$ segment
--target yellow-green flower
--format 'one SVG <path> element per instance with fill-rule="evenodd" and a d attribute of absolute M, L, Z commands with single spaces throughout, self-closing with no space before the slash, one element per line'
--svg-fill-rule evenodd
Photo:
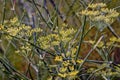
<path fill-rule="evenodd" d="M 57 61 L 61 61 L 59 62 L 63 61 L 63 60 L 62 56 L 56 56 L 54 60 Z"/>
<path fill-rule="evenodd" d="M 111 36 L 110 41 L 114 42 L 118 40 L 117 39 L 116 37 L 112 37 Z"/>
<path fill-rule="evenodd" d="M 100 48 L 104 46 L 104 43 L 101 41 L 102 42 L 98 42 L 100 43 L 96 46 Z"/>
<path fill-rule="evenodd" d="M 20 53 L 20 50 L 16 50 L 15 53 Z"/>
<path fill-rule="evenodd" d="M 15 17 L 9 21 L 12 23 L 15 23 L 19 20 L 17 19 L 19 18 Z"/>
<path fill-rule="evenodd" d="M 117 42 L 120 42 L 120 38 L 119 39 L 118 37 Z"/>
<path fill-rule="evenodd" d="M 68 76 L 67 75 L 66 73 L 61 74 L 63 73 L 58 73 L 58 77 L 59 76 L 64 78 Z"/>
<path fill-rule="evenodd" d="M 69 50 L 66 54 L 67 58 L 68 57 L 72 54 L 71 53 Z"/>
<path fill-rule="evenodd" d="M 80 64 L 84 61 L 80 59 L 79 58 L 76 62 Z"/>
<path fill-rule="evenodd" d="M 80 72 L 76 70 L 75 71 L 69 72 L 68 75 L 71 76 L 75 76 Z"/>
<path fill-rule="evenodd" d="M 75 54 L 77 50 L 76 48 L 71 48 L 71 56 L 74 57 L 75 57 Z"/>
<path fill-rule="evenodd" d="M 67 67 L 62 67 L 58 70 L 62 73 L 63 73 L 67 71 Z"/>
<path fill-rule="evenodd" d="M 100 48 L 104 46 L 104 44 L 102 40 L 101 42 L 98 42 L 100 43 L 96 46 Z M 91 41 L 87 41 L 93 45 L 94 43 L 95 45 L 95 41 L 89 40 Z"/>
<path fill-rule="evenodd" d="M 91 21 L 97 22 L 101 21 L 100 22 L 104 23 L 108 23 L 109 24 L 113 23 L 113 22 L 115 19 L 116 18 L 120 15 L 119 14 L 116 10 L 112 9 L 110 9 L 106 8 L 106 4 L 102 3 L 98 3 L 94 4 L 89 4 L 87 9 L 80 12 L 80 14 L 85 15 L 89 17 Z"/>
<path fill-rule="evenodd" d="M 72 65 L 73 66 L 69 66 L 69 68 L 72 72 L 74 70 L 74 66 Z"/>
<path fill-rule="evenodd" d="M 96 3 L 94 4 L 89 4 L 88 7 L 91 8 L 95 9 L 96 8 L 100 7 L 100 8 L 108 6 L 106 4 L 102 3 Z"/>
<path fill-rule="evenodd" d="M 53 45 L 59 45 L 60 42 L 58 41 L 52 41 L 54 42 L 51 42 L 51 45 L 55 46 Z"/>
<path fill-rule="evenodd" d="M 96 43 L 94 42 L 96 41 L 89 40 L 88 42 L 92 44 Z"/>
<path fill-rule="evenodd" d="M 68 26 L 68 24 L 64 23 L 61 25 L 64 27 Z"/>
<path fill-rule="evenodd" d="M 70 61 L 68 60 L 66 61 L 65 61 L 61 64 L 64 64 L 62 65 L 66 67 L 70 65 Z"/>

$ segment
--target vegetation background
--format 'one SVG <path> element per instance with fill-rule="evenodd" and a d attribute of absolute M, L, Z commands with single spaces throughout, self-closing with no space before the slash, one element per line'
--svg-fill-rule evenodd
<path fill-rule="evenodd" d="M 0 28 L 0 80 L 57 80 L 112 80 L 119 80 L 120 70 L 119 61 L 115 61 L 120 59 L 116 58 L 115 54 L 120 55 L 119 48 L 120 47 L 119 42 L 120 42 L 119 37 L 116 39 L 114 33 L 119 36 L 120 32 L 120 15 L 109 25 L 112 27 L 113 32 L 107 28 L 103 28 L 102 31 L 96 27 L 100 24 L 92 26 L 89 19 L 85 16 L 79 13 L 88 8 L 89 4 L 100 3 L 105 3 L 109 9 L 115 9 L 119 14 L 120 12 L 120 0 L 0 0 L 0 23 L 1 21 Z M 110 38 L 113 42 L 111 45 L 104 48 L 104 47 Z M 99 44 L 102 36 L 106 39 L 101 39 L 104 43 Z M 63 63 L 65 62 L 65 64 L 69 63 L 66 68 Z M 66 73 L 71 73 L 67 76 Z M 74 69 L 69 68 L 72 66 Z M 60 70 L 64 70 L 61 73 Z M 102 48 L 100 45 L 102 44 Z M 77 63 L 77 59 L 79 59 L 78 61 Z"/>

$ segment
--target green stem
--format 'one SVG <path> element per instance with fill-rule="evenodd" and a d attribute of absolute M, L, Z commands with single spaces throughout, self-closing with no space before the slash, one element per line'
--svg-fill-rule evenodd
<path fill-rule="evenodd" d="M 71 11 L 77 0 L 74 0 L 69 7 L 69 9 L 66 14 L 66 20 L 68 17 L 68 15 Z M 66 2 L 67 2 L 67 1 L 66 0 Z"/>
<path fill-rule="evenodd" d="M 39 14 L 42 19 L 47 25 L 50 30 L 51 28 L 51 27 L 44 18 L 41 13 L 35 2 L 35 0 L 32 0 L 33 3 Z"/>
<path fill-rule="evenodd" d="M 96 70 L 92 72 L 88 78 L 87 79 L 87 80 L 91 80 L 89 79 L 97 72 L 105 68 L 106 67 L 102 67 L 102 68 Z"/>
<path fill-rule="evenodd" d="M 82 30 L 79 43 L 78 46 L 79 46 L 77 52 L 76 53 L 75 60 L 77 60 L 79 53 L 81 49 L 81 45 L 83 40 L 84 35 L 84 31 L 86 22 L 86 16 L 84 16 L 84 18 L 82 26 Z"/>
<path fill-rule="evenodd" d="M 83 36 L 84 39 L 87 35 L 94 27 L 90 27 L 87 31 Z"/>
<path fill-rule="evenodd" d="M 114 8 L 112 9 L 119 9 L 120 7 L 120 6 L 118 6 Z"/>
<path fill-rule="evenodd" d="M 21 79 L 28 80 L 30 79 L 28 78 L 24 75 L 19 72 L 9 63 L 8 64 L 8 60 L 4 58 L 0 58 L 0 62 L 5 68 L 9 73 L 15 76 L 15 75 L 21 78 Z"/>
<path fill-rule="evenodd" d="M 101 64 L 105 63 L 109 63 L 109 61 L 104 61 L 92 60 L 88 60 L 87 58 L 86 62 L 93 63 Z"/>
<path fill-rule="evenodd" d="M 86 57 L 85 57 L 83 61 L 79 66 L 78 70 L 80 70 L 83 65 L 86 61 L 90 55 L 97 46 L 102 39 L 103 37 L 102 35 L 93 47 L 88 53 Z"/>
<path fill-rule="evenodd" d="M 107 24 L 108 27 L 107 27 L 110 31 L 116 38 L 120 38 L 119 36 L 114 30 L 110 24 Z"/>
<path fill-rule="evenodd" d="M 6 10 L 5 7 L 6 9 L 6 0 L 4 0 L 3 6 L 4 4 L 3 9 L 3 13 L 2 24 L 4 24 L 4 22 Z"/>

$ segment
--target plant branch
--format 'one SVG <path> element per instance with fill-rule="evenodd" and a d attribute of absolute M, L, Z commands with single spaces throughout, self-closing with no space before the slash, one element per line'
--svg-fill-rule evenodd
<path fill-rule="evenodd" d="M 3 13 L 2 24 L 4 24 L 5 15 L 6 11 L 6 0 L 4 0 L 3 7 Z"/>
<path fill-rule="evenodd" d="M 77 60 L 79 52 L 80 52 L 81 46 L 83 39 L 84 35 L 84 31 L 86 22 L 86 16 L 84 16 L 84 18 L 83 23 L 81 29 L 82 27 L 82 30 L 79 43 L 78 45 L 78 49 L 76 53 L 75 60 Z"/>
<path fill-rule="evenodd" d="M 39 15 L 42 19 L 47 25 L 47 26 L 50 30 L 52 28 L 47 22 L 44 18 L 41 13 L 34 0 L 32 0 L 33 3 L 39 14 Z"/>
<path fill-rule="evenodd" d="M 86 61 L 87 59 L 90 55 L 100 42 L 102 40 L 103 36 L 102 35 L 93 47 L 88 53 L 86 57 L 85 57 L 83 61 L 79 66 L 78 70 L 80 70 L 83 65 Z"/>

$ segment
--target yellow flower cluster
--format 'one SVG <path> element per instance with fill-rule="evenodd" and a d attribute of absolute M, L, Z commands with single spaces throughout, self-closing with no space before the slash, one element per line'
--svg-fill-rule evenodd
<path fill-rule="evenodd" d="M 100 48 L 104 46 L 104 43 L 101 41 L 102 42 L 98 42 L 100 43 L 96 46 Z M 95 44 L 95 41 L 89 40 L 91 41 L 87 41 L 90 42 L 88 43 Z"/>
<path fill-rule="evenodd" d="M 82 60 L 78 59 L 80 60 L 75 61 L 80 64 L 83 63 L 83 60 Z"/>
<path fill-rule="evenodd" d="M 15 53 L 24 53 L 22 54 L 27 55 L 27 52 L 29 54 L 31 52 L 32 48 L 30 45 L 31 44 L 25 43 L 27 44 L 21 45 L 20 46 L 19 50 L 16 50 Z"/>
<path fill-rule="evenodd" d="M 110 37 L 109 39 L 110 40 L 106 42 L 106 43 L 102 41 L 101 40 L 97 46 L 99 48 L 108 48 L 110 46 L 120 47 L 120 45 L 118 44 L 116 44 L 113 42 L 120 43 L 120 38 L 117 38 L 113 36 L 114 37 Z M 95 44 L 95 41 L 93 40 L 94 41 L 90 40 L 87 42 L 93 45 Z"/>
<path fill-rule="evenodd" d="M 80 72 L 76 70 L 77 71 L 67 72 L 69 73 L 65 73 L 61 74 L 63 73 L 58 73 L 59 76 L 64 78 L 69 77 L 74 77 Z"/>
<path fill-rule="evenodd" d="M 14 19 L 10 19 L 10 23 L 14 23 L 13 24 L 17 22 L 18 20 L 18 18 L 16 17 L 12 18 Z"/>
<path fill-rule="evenodd" d="M 70 64 L 70 60 L 66 60 L 68 61 L 64 61 L 63 60 L 62 65 L 66 67 L 69 66 L 70 66 L 71 62 Z"/>
<path fill-rule="evenodd" d="M 58 71 L 58 76 L 61 77 L 72 77 L 70 76 L 74 77 L 77 76 L 77 75 L 79 71 L 75 69 L 75 66 L 74 65 L 83 63 L 82 62 L 82 60 L 75 60 L 74 57 L 75 59 L 75 54 L 77 50 L 77 48 L 71 48 L 68 52 L 67 50 L 68 48 L 67 47 L 69 46 L 69 42 L 73 39 L 73 36 L 76 32 L 76 30 L 72 28 L 69 27 L 69 28 L 64 25 L 64 27 L 60 27 L 59 30 L 58 32 L 58 30 L 54 30 L 54 31 L 48 34 L 43 35 L 37 34 L 40 35 L 40 36 L 41 37 L 37 38 L 36 45 L 39 44 L 41 48 L 42 48 L 48 51 L 51 49 L 52 49 L 54 54 L 55 53 L 57 52 L 55 48 L 57 47 L 57 50 L 62 50 L 61 47 L 62 46 L 66 52 L 67 53 L 61 53 L 61 55 L 56 55 L 58 56 L 54 57 L 54 60 L 56 64 L 53 65 L 60 65 L 58 66 L 60 67 L 56 66 L 56 68 Z M 6 21 L 4 25 L 6 26 L 7 24 L 7 26 L 4 30 L 5 33 L 10 34 L 7 36 L 9 39 L 13 39 L 11 38 L 16 37 L 20 39 L 27 41 L 29 39 L 30 42 L 34 41 L 33 40 L 34 33 L 42 33 L 42 29 L 40 28 L 32 28 L 29 26 L 24 25 L 26 24 L 20 24 L 20 23 L 17 18 L 14 18 L 9 21 Z M 21 42 L 19 46 L 19 49 L 14 52 L 19 53 L 23 53 L 23 55 L 28 56 L 28 53 L 31 53 L 32 49 L 32 46 L 28 43 L 23 43 Z M 72 59 L 68 59 L 69 56 Z M 1 28 L 2 30 L 2 27 Z M 26 39 L 23 39 L 24 38 Z M 63 54 L 65 55 L 62 55 Z M 57 64 L 58 63 L 60 64 Z"/>
<path fill-rule="evenodd" d="M 32 33 L 37 33 L 42 32 L 42 29 L 37 27 L 32 29 L 27 29 L 26 33 L 23 34 L 27 36 L 32 36 L 34 34 Z M 25 29 L 24 27 L 23 29 Z"/>
<path fill-rule="evenodd" d="M 69 57 L 71 56 L 72 58 L 75 57 L 77 49 L 77 46 L 76 48 L 72 48 L 68 51 L 66 52 L 66 56 Z"/>
<path fill-rule="evenodd" d="M 83 15 L 90 16 L 95 16 L 99 15 L 99 11 L 93 11 L 95 12 L 92 11 L 84 10 L 80 13 Z"/>
<path fill-rule="evenodd" d="M 115 18 L 119 16 L 119 13 L 117 12 L 115 11 L 117 10 L 111 9 L 106 8 L 106 4 L 102 3 L 97 3 L 95 4 L 89 4 L 87 9 L 82 11 L 83 12 L 79 12 L 83 15 L 85 15 L 89 17 L 90 19 L 90 20 L 98 22 L 97 21 L 105 22 L 103 23 L 110 23 L 108 24 L 114 23 L 112 22 L 116 19 Z"/>
<path fill-rule="evenodd" d="M 63 61 L 63 60 L 62 56 L 56 56 L 54 60 L 57 61 Z"/>
<path fill-rule="evenodd" d="M 80 72 L 76 70 L 75 71 L 69 72 L 68 75 L 71 76 L 75 76 Z"/>
<path fill-rule="evenodd" d="M 110 41 L 115 42 L 120 42 L 120 38 L 112 37 L 111 36 Z"/>
<path fill-rule="evenodd" d="M 58 77 L 59 76 L 64 78 L 68 76 L 67 75 L 66 73 L 62 74 L 63 73 L 58 73 Z"/>
<path fill-rule="evenodd" d="M 109 41 L 104 44 L 103 40 L 102 42 L 101 40 L 97 46 L 99 48 L 107 48 L 113 44 L 113 41 Z M 87 42 L 91 43 L 90 44 L 94 45 L 95 43 L 96 42 L 91 40 Z"/>
<path fill-rule="evenodd" d="M 41 36 L 37 41 L 41 44 L 41 48 L 46 49 L 50 49 L 52 47 L 61 45 L 60 44 L 60 42 L 64 42 L 63 43 L 64 48 L 71 39 L 72 41 L 73 36 L 71 35 L 75 34 L 76 30 L 75 30 L 72 28 L 65 29 L 65 26 L 63 29 L 63 26 L 60 30 L 59 28 L 59 33 L 55 31 L 55 34 L 54 32 L 49 34 L 45 36 Z"/>
<path fill-rule="evenodd" d="M 14 28 L 7 28 L 6 32 L 13 36 L 17 36 L 15 35 L 21 30 L 16 27 Z"/>
<path fill-rule="evenodd" d="M 34 41 L 33 40 L 33 38 L 32 36 L 35 36 L 32 34 L 36 33 L 40 33 L 42 30 L 42 29 L 37 27 L 35 28 L 30 27 L 32 26 L 28 26 L 24 24 L 20 24 L 20 22 L 16 16 L 15 18 L 11 19 L 9 20 L 11 21 L 7 20 L 5 21 L 4 25 L 0 25 L 1 28 L 3 32 L 8 34 L 8 35 L 4 37 L 7 38 L 9 40 L 10 40 L 14 37 L 16 37 L 20 39 L 23 39 L 21 38 L 26 37 L 26 40 L 28 40 L 29 37 L 30 38 L 32 37 L 32 39 L 29 39 L 30 40 Z M 23 43 L 25 44 L 20 44 L 19 46 L 19 50 L 15 51 L 17 53 L 21 53 L 22 52 L 23 53 L 30 52 L 32 48 L 31 47 L 28 43 Z M 3 26 L 5 26 L 4 30 L 3 27 Z"/>
<path fill-rule="evenodd" d="M 59 45 L 60 42 L 59 39 L 60 41 L 59 36 L 58 34 L 50 34 L 46 36 L 41 36 L 37 41 L 41 44 L 41 48 L 46 49 L 50 49 L 50 47 L 52 47 L 56 45 Z M 52 39 L 53 39 L 53 40 L 52 41 Z"/>
<path fill-rule="evenodd" d="M 62 67 L 58 70 L 62 73 L 63 73 L 67 71 L 67 67 Z"/>
<path fill-rule="evenodd" d="M 36 27 L 36 28 L 33 29 L 29 26 L 24 25 L 26 24 L 20 24 L 20 23 L 16 17 L 12 19 L 9 20 L 11 21 L 7 21 L 6 19 L 4 26 L 6 26 L 6 29 L 5 27 L 3 31 L 8 34 L 10 34 L 7 36 L 5 37 L 8 39 L 12 39 L 12 38 L 11 36 L 15 36 L 19 36 L 20 38 L 24 36 L 26 36 L 31 37 L 34 32 L 38 33 L 42 31 L 41 28 Z M 12 35 L 10 36 L 9 35 Z"/>
<path fill-rule="evenodd" d="M 120 72 L 119 74 L 120 68 L 117 66 L 114 67 L 115 71 L 114 72 L 111 68 L 107 67 L 110 65 L 108 64 L 101 64 L 97 66 L 99 68 L 91 68 L 86 71 L 89 73 L 91 73 L 97 69 L 98 69 L 97 73 L 93 74 L 96 76 L 98 76 L 103 75 L 107 77 L 107 76 L 114 77 L 120 77 Z"/>
<path fill-rule="evenodd" d="M 88 7 L 93 9 L 100 8 L 98 7 L 102 8 L 108 6 L 106 4 L 102 3 L 97 3 L 93 4 L 89 4 Z"/>
<path fill-rule="evenodd" d="M 60 56 L 56 56 L 54 60 L 57 62 L 60 62 L 60 65 L 59 63 L 60 67 L 58 67 L 58 72 L 59 70 L 58 75 L 60 77 L 66 78 L 73 77 L 78 76 L 76 75 L 80 72 L 77 70 L 76 70 L 74 66 L 75 65 L 78 64 L 80 64 L 84 61 L 80 59 L 81 60 L 76 60 L 76 62 L 74 58 L 73 60 L 73 58 L 69 60 L 68 58 L 68 60 L 64 60 L 64 57 Z M 74 64 L 74 65 L 73 65 L 73 64 Z"/>

